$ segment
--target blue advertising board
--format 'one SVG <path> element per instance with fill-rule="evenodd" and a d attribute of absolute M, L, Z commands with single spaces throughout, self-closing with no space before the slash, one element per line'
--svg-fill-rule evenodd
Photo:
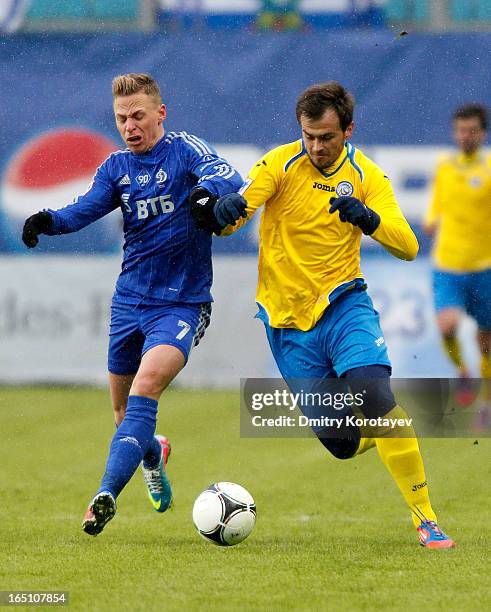
<path fill-rule="evenodd" d="M 449 120 L 456 105 L 468 100 L 489 100 L 491 96 L 491 35 L 486 33 L 458 34 L 413 34 L 401 37 L 389 31 L 362 30 L 299 33 L 195 32 L 144 34 L 133 33 L 13 35 L 0 38 L 0 72 L 2 87 L 0 114 L 2 133 L 0 140 L 0 252 L 24 252 L 18 235 L 24 217 L 41 208 L 62 206 L 87 187 L 94 170 L 110 151 L 121 147 L 112 117 L 111 80 L 117 74 L 133 71 L 148 71 L 158 79 L 168 110 L 167 129 L 187 130 L 217 145 L 256 145 L 259 152 L 300 137 L 293 108 L 298 93 L 311 83 L 336 78 L 354 92 L 357 101 L 355 141 L 367 145 L 449 145 Z M 73 236 L 45 240 L 39 252 L 113 253 L 120 248 L 120 227 L 117 213 L 113 219 L 103 220 Z M 218 243 L 218 251 L 251 251 L 249 229 L 241 236 Z"/>

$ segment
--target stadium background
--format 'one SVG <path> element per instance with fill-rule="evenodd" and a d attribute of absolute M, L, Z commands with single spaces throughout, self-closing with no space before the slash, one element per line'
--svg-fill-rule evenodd
<path fill-rule="evenodd" d="M 301 19 L 290 32 L 283 22 L 273 21 L 270 30 L 261 27 L 256 13 L 262 3 L 255 0 L 189 2 L 66 2 L 9 0 L 3 9 L 0 60 L 2 84 L 0 164 L 0 381 L 8 383 L 53 382 L 99 384 L 105 383 L 108 307 L 120 261 L 120 221 L 117 213 L 72 236 L 41 239 L 41 247 L 28 253 L 19 239 L 24 218 L 43 207 L 60 207 L 86 188 L 97 165 L 120 145 L 112 116 L 110 81 L 115 74 L 131 71 L 149 71 L 159 80 L 168 110 L 167 129 L 189 131 L 207 139 L 245 175 L 254 161 L 268 148 L 300 137 L 293 110 L 297 94 L 310 83 L 336 78 L 352 90 L 357 98 L 355 143 L 379 163 L 392 180 L 402 208 L 421 240 L 421 254 L 414 264 L 394 260 L 368 239 L 364 244 L 363 268 L 382 320 L 396 376 L 452 376 L 452 371 L 440 348 L 432 310 L 428 243 L 421 231 L 421 219 L 430 195 L 430 181 L 437 156 L 451 145 L 449 121 L 455 106 L 469 100 L 489 101 L 491 92 L 490 71 L 490 0 L 449 2 L 304 1 L 295 4 Z M 237 387 L 240 377 L 272 375 L 275 371 L 260 322 L 253 319 L 256 272 L 257 219 L 232 239 L 215 239 L 214 317 L 206 338 L 179 379 L 179 385 Z M 467 321 L 462 333 L 470 337 L 474 327 Z M 279 20 L 288 2 L 277 1 Z M 469 354 L 474 368 L 478 357 Z"/>
<path fill-rule="evenodd" d="M 108 305 L 121 258 L 117 216 L 77 234 L 52 240 L 42 236 L 42 247 L 28 253 L 19 240 L 24 217 L 42 207 L 62 205 L 87 186 L 96 165 L 112 149 L 120 146 L 111 111 L 110 81 L 116 73 L 148 69 L 160 80 L 169 111 L 168 129 L 184 129 L 204 136 L 245 172 L 263 150 L 299 136 L 292 109 L 299 90 L 312 82 L 335 77 L 354 90 L 358 101 L 354 143 L 364 147 L 390 174 L 402 205 L 418 234 L 436 154 L 450 146 L 449 119 L 455 106 L 471 98 L 489 103 L 491 0 L 268 0 L 247 0 L 0 0 L 0 515 L 0 605 L 7 589 L 68 590 L 71 610 L 102 612 L 109 610 L 279 610 L 447 610 L 489 610 L 490 443 L 484 438 L 419 439 L 441 527 L 457 541 L 457 548 L 440 554 L 420 548 L 404 502 L 373 451 L 354 461 L 338 462 L 314 439 L 247 438 L 240 435 L 238 377 L 269 374 L 273 367 L 261 324 L 253 319 L 256 270 L 254 225 L 232 240 L 215 241 L 215 314 L 210 330 L 174 389 L 166 391 L 160 404 L 158 431 L 171 437 L 173 449 L 169 471 L 177 503 L 162 516 L 150 508 L 141 474 L 136 474 L 118 499 L 118 514 L 101 537 L 88 539 L 80 530 L 81 519 L 105 464 L 108 443 L 114 433 L 105 369 Z M 452 373 L 441 353 L 433 322 L 427 242 L 415 263 L 398 262 L 366 242 L 363 267 L 380 310 L 398 377 Z M 255 531 L 245 543 L 227 550 L 202 542 L 191 523 L 191 509 L 198 492 L 219 479 L 241 483 L 253 493 L 259 511 Z"/>

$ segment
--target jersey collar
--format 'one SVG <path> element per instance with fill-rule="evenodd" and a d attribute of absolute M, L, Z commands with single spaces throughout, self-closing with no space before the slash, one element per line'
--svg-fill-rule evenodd
<path fill-rule="evenodd" d="M 482 158 L 482 151 L 479 149 L 473 153 L 469 154 L 463 153 L 464 152 L 459 152 L 456 157 L 457 163 L 464 166 L 479 162 Z"/>
<path fill-rule="evenodd" d="M 167 144 L 165 141 L 165 133 L 156 143 L 153 147 L 146 152 L 141 154 L 135 155 L 137 154 L 132 153 L 133 156 L 141 162 L 154 160 L 153 159 L 157 156 L 163 151 Z"/>
<path fill-rule="evenodd" d="M 347 149 L 348 143 L 346 142 L 340 154 L 334 163 L 326 170 L 321 170 L 317 169 L 325 178 L 329 178 L 338 172 L 344 164 L 348 158 L 348 153 Z"/>

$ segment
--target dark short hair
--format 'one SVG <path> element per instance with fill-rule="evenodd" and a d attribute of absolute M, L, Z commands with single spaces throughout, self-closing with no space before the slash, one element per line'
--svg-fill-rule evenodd
<path fill-rule="evenodd" d="M 339 83 L 335 81 L 328 81 L 328 82 L 316 84 L 311 86 L 301 93 L 297 100 L 296 109 L 296 114 L 299 124 L 302 114 L 313 120 L 319 120 L 327 109 L 331 109 L 335 110 L 340 122 L 341 128 L 344 132 L 353 120 L 353 113 L 355 101 L 353 95 L 349 92 Z"/>
<path fill-rule="evenodd" d="M 468 103 L 459 107 L 454 113 L 453 118 L 454 120 L 459 119 L 478 118 L 481 124 L 482 129 L 486 131 L 488 128 L 488 113 L 487 109 L 483 104 L 475 103 Z"/>

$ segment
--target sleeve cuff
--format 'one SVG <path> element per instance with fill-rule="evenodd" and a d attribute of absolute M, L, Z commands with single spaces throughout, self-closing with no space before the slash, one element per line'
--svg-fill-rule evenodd
<path fill-rule="evenodd" d="M 56 211 L 49 209 L 44 209 L 44 211 L 50 214 L 52 222 L 51 227 L 45 234 L 51 236 L 58 235 L 62 233 L 62 223 L 60 218 Z"/>

